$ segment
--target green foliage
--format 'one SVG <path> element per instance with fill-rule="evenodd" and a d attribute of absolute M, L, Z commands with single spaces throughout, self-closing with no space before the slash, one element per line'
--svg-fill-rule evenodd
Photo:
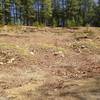
<path fill-rule="evenodd" d="M 13 16 L 11 16 L 11 12 L 10 10 L 11 4 L 12 6 L 11 0 L 3 0 L 3 4 L 0 0 L 0 24 L 18 24 L 27 25 L 44 26 L 51 25 L 55 27 L 58 26 L 65 26 L 67 25 L 68 27 L 81 26 L 86 26 L 88 24 L 92 26 L 100 26 L 100 0 L 98 0 L 98 4 L 99 5 L 95 4 L 94 0 L 14 0 L 13 3 L 14 5 L 15 3 L 15 10 L 12 12 L 16 14 Z M 37 7 L 35 9 L 34 7 L 37 3 Z"/>
<path fill-rule="evenodd" d="M 76 26 L 76 23 L 74 19 L 70 20 L 69 21 L 68 19 L 67 24 L 68 27 L 72 27 Z"/>
<path fill-rule="evenodd" d="M 51 26 L 56 27 L 57 27 L 57 22 L 54 18 L 53 21 L 53 25 Z"/>
<path fill-rule="evenodd" d="M 95 37 L 95 33 L 87 26 L 85 30 L 84 31 L 79 33 L 75 33 L 74 36 L 76 40 L 86 39 L 90 39 Z"/>
<path fill-rule="evenodd" d="M 34 23 L 33 26 L 40 27 L 44 27 L 45 25 L 41 23 L 39 23 L 38 21 Z"/>

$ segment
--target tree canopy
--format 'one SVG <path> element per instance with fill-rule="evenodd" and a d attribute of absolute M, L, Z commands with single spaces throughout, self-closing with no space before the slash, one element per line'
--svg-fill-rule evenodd
<path fill-rule="evenodd" d="M 86 26 L 87 24 L 91 26 L 100 26 L 100 0 L 98 0 L 98 3 L 93 0 L 1 0 L 0 3 L 0 24 L 13 24 L 30 25 L 34 25 L 39 24 L 37 25 L 55 26 Z"/>

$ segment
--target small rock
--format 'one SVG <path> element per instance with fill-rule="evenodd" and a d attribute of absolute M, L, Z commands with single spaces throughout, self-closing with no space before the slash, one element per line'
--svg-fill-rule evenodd
<path fill-rule="evenodd" d="M 1 62 L 0 61 L 0 65 L 3 65 L 5 63 Z"/>
<path fill-rule="evenodd" d="M 60 55 L 61 57 L 65 57 L 63 52 L 61 51 L 56 52 L 54 54 L 55 56 Z"/>
<path fill-rule="evenodd" d="M 81 47 L 82 49 L 86 48 L 86 46 L 82 45 Z"/>
<path fill-rule="evenodd" d="M 13 58 L 11 59 L 6 63 L 12 63 L 15 59 L 16 58 Z"/>
<path fill-rule="evenodd" d="M 31 55 L 34 55 L 34 52 L 30 52 Z"/>

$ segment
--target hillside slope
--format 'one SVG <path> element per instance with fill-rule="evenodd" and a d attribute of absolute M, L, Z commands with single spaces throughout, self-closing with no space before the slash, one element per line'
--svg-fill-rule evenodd
<path fill-rule="evenodd" d="M 100 28 L 82 28 L 84 27 L 76 28 L 69 28 L 71 29 L 63 28 L 51 28 L 45 27 L 47 28 L 25 27 L 20 26 L 14 27 L 10 26 L 0 27 L 0 100 L 99 100 L 100 98 Z"/>

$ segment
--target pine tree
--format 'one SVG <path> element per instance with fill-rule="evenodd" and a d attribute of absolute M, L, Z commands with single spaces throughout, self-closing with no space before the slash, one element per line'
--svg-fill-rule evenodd
<path fill-rule="evenodd" d="M 43 5 L 42 6 L 41 12 L 43 20 L 43 22 L 46 26 L 47 24 L 48 26 L 49 20 L 51 20 L 52 14 L 52 4 L 51 0 L 42 0 Z"/>
<path fill-rule="evenodd" d="M 75 24 L 79 21 L 78 19 L 79 15 L 80 17 L 79 12 L 80 7 L 79 3 L 80 5 L 80 0 L 75 1 L 77 0 L 67 0 L 67 5 L 66 14 L 67 22 L 68 22 L 74 20 L 75 20 L 74 23 L 75 21 L 74 25 Z M 67 23 L 67 24 L 68 24 L 69 23 Z"/>
<path fill-rule="evenodd" d="M 95 5 L 94 0 L 82 0 L 81 9 L 83 22 L 83 25 L 90 24 L 92 23 L 92 19 L 94 15 L 94 9 Z"/>
<path fill-rule="evenodd" d="M 3 17 L 2 10 L 2 1 L 0 1 L 0 24 L 2 24 L 2 15 Z"/>
<path fill-rule="evenodd" d="M 98 0 L 98 3 L 96 8 L 95 11 L 94 24 L 95 26 L 99 26 L 100 28 L 100 0 Z"/>
<path fill-rule="evenodd" d="M 98 0 L 98 4 L 95 3 L 94 0 L 0 0 L 0 23 L 3 24 L 20 24 L 18 23 L 25 25 L 34 25 L 35 22 L 39 24 L 49 25 L 58 26 L 66 26 L 64 25 L 71 26 L 78 26 L 82 25 L 84 26 L 88 24 L 91 25 L 100 26 L 100 0 Z"/>

